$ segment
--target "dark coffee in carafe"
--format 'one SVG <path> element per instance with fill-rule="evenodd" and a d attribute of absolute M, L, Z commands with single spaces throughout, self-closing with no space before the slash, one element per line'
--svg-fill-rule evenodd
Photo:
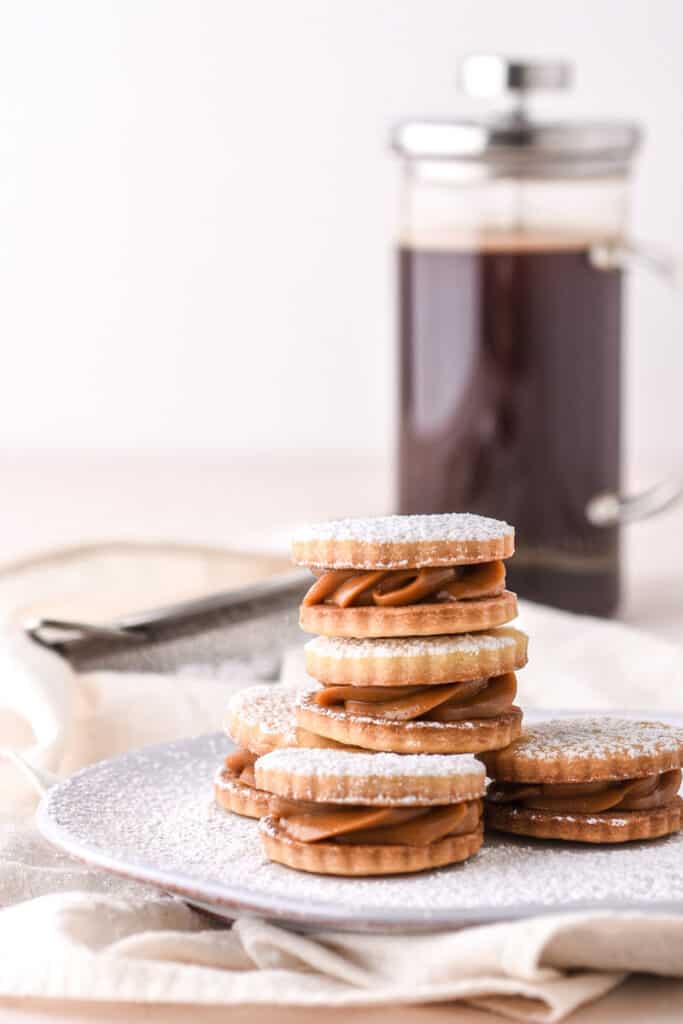
<path fill-rule="evenodd" d="M 466 509 L 509 520 L 517 530 L 517 553 L 509 568 L 510 586 L 524 596 L 584 612 L 607 613 L 617 604 L 619 588 L 619 527 L 593 527 L 586 517 L 586 505 L 599 491 L 619 489 L 619 416 L 621 308 L 621 271 L 596 269 L 588 256 L 593 239 L 510 232 L 472 243 L 399 248 L 400 316 L 400 363 L 399 510 L 404 513 L 434 513 Z"/>

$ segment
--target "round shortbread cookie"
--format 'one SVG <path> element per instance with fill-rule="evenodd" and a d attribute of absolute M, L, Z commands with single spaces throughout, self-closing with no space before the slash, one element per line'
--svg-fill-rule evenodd
<path fill-rule="evenodd" d="M 556 813 L 509 805 L 498 805 L 486 802 L 486 827 L 499 831 L 538 838 L 591 843 L 616 843 L 657 838 L 680 831 L 683 823 L 682 817 L 683 801 L 677 797 L 672 803 L 662 807 L 644 811 L 618 811 L 586 814 L 574 813 Z"/>
<path fill-rule="evenodd" d="M 508 590 L 499 595 L 491 597 L 436 603 L 429 603 L 392 607 L 364 606 L 343 608 L 322 604 L 300 607 L 300 626 L 307 632 L 333 637 L 374 638 L 421 636 L 466 633 L 472 631 L 490 629 L 510 621 L 517 616 L 517 597 Z"/>
<path fill-rule="evenodd" d="M 522 727 L 522 710 L 514 705 L 509 710 L 494 717 L 446 722 L 424 720 L 398 721 L 384 720 L 350 713 L 343 709 L 324 707 L 316 703 L 311 694 L 301 694 L 297 706 L 297 719 L 304 728 L 338 743 L 367 750 L 407 754 L 446 755 L 473 754 L 505 747 L 521 734 Z"/>
<path fill-rule="evenodd" d="M 228 735 L 238 746 L 257 754 L 263 754 L 281 747 L 295 746 L 297 742 L 295 704 L 299 691 L 293 687 L 286 687 L 275 684 L 263 684 L 249 687 L 238 691 L 230 698 L 224 721 L 224 728 Z"/>
<path fill-rule="evenodd" d="M 341 845 L 329 842 L 305 843 L 294 840 L 284 834 L 275 817 L 266 817 L 260 823 L 260 834 L 264 850 L 269 859 L 298 870 L 321 874 L 348 876 L 386 875 L 427 870 L 466 860 L 479 850 L 483 841 L 483 829 L 481 825 L 473 832 L 449 837 L 423 847 L 400 845 Z"/>
<path fill-rule="evenodd" d="M 452 513 L 437 515 L 398 515 L 364 519 L 344 519 L 312 524 L 297 531 L 292 540 L 292 557 L 296 564 L 319 568 L 395 569 L 467 564 L 505 559 L 514 554 L 514 528 L 503 521 L 469 513 Z"/>
<path fill-rule="evenodd" d="M 480 754 L 490 776 L 498 781 L 541 783 L 568 783 L 639 778 L 679 768 L 683 763 L 683 730 L 655 721 L 636 721 L 605 716 L 549 720 L 526 728 L 520 737 L 506 749 Z"/>
<path fill-rule="evenodd" d="M 227 734 L 238 746 L 255 754 L 262 755 L 276 749 L 299 746 L 312 747 L 322 747 L 337 746 L 334 742 L 317 735 L 308 733 L 297 725 L 295 706 L 298 696 L 303 692 L 310 692 L 311 683 L 301 687 L 285 686 L 278 684 L 260 684 L 240 690 L 230 698 L 224 721 L 224 727 Z"/>
<path fill-rule="evenodd" d="M 337 804 L 351 804 L 382 807 L 431 806 L 455 803 L 482 797 L 485 787 L 485 771 L 479 761 L 468 755 L 438 756 L 358 753 L 340 750 L 287 749 L 274 751 L 258 759 L 255 765 L 255 777 L 258 788 L 290 799 Z"/>
<path fill-rule="evenodd" d="M 305 645 L 306 670 L 314 678 L 328 685 L 423 685 L 465 681 L 499 675 L 522 668 L 527 662 L 527 636 L 510 626 L 486 632 L 443 637 L 359 639 L 318 637 Z"/>

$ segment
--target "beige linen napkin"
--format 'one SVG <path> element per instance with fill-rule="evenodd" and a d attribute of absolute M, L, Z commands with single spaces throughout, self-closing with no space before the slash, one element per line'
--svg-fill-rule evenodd
<path fill-rule="evenodd" d="M 196 1004 L 335 1006 L 428 1002 L 461 999 L 521 1020 L 554 1021 L 609 990 L 630 970 L 683 976 L 683 918 L 652 915 L 584 914 L 558 915 L 431 936 L 371 936 L 324 933 L 302 936 L 256 919 L 242 919 L 230 930 L 156 891 L 80 865 L 50 847 L 36 833 L 30 819 L 37 800 L 35 778 L 67 773 L 91 761 L 140 745 L 216 729 L 234 683 L 202 677 L 98 672 L 76 677 L 59 658 L 28 643 L 10 620 L 8 592 L 0 586 L 0 604 L 7 620 L 0 636 L 0 791 L 2 798 L 0 853 L 0 995 Z M 523 702 L 559 706 L 672 706 L 680 676 L 680 649 L 612 623 L 583 620 L 527 605 L 522 615 L 533 636 L 532 663 L 521 678 Z M 90 554 L 80 585 L 98 583 L 97 559 Z M 31 585 L 39 598 L 40 573 L 33 567 Z M 653 667 L 668 684 L 653 688 Z M 289 672 L 299 672 L 297 654 L 289 662 Z M 78 565 L 69 564 L 70 579 L 79 578 Z M 57 587 L 54 565 L 50 566 L 50 588 Z M 109 552 L 106 573 L 113 571 Z"/>

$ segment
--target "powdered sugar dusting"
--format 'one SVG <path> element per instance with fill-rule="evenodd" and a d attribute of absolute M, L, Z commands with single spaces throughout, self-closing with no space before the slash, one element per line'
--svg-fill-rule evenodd
<path fill-rule="evenodd" d="M 398 929 L 402 932 L 493 920 L 536 912 L 589 908 L 602 909 L 636 907 L 646 910 L 679 910 L 683 902 L 683 836 L 607 848 L 487 835 L 482 850 L 466 863 L 421 874 L 381 878 L 337 878 L 300 873 L 267 861 L 261 849 L 257 822 L 213 807 L 211 796 L 215 768 L 233 747 L 223 735 L 215 734 L 136 752 L 93 766 L 51 790 L 38 820 L 50 839 L 91 863 L 105 863 L 130 876 L 213 906 L 223 905 L 232 917 L 241 908 L 274 919 L 281 918 L 311 927 L 341 927 L 353 931 Z"/>
<path fill-rule="evenodd" d="M 295 707 L 296 699 L 303 690 L 309 691 L 316 688 L 312 682 L 305 687 L 291 687 L 274 684 L 257 685 L 240 690 L 232 696 L 228 703 L 228 718 L 232 717 L 237 718 L 246 724 L 257 728 L 264 734 L 281 736 L 286 743 L 296 744 L 296 724 Z"/>
<path fill-rule="evenodd" d="M 307 777 L 368 778 L 395 778 L 416 777 L 425 778 L 461 776 L 470 776 L 484 780 L 485 774 L 483 765 L 470 754 L 450 755 L 429 754 L 361 753 L 331 749 L 302 749 L 282 749 L 266 754 L 257 761 L 257 768 L 281 771 L 294 775 Z"/>
<path fill-rule="evenodd" d="M 516 642 L 514 636 L 504 634 L 484 633 L 445 636 L 374 639 L 360 639 L 325 637 L 317 637 L 305 643 L 305 649 L 319 656 L 337 659 L 374 657 L 383 658 L 457 654 L 475 655 L 482 651 L 491 651 L 514 647 Z"/>
<path fill-rule="evenodd" d="M 470 513 L 452 513 L 432 515 L 398 515 L 370 518 L 349 518 L 311 524 L 296 531 L 293 537 L 294 542 L 327 541 L 351 541 L 373 543 L 455 542 L 482 542 L 502 539 L 514 533 L 513 527 L 503 521 Z"/>
<path fill-rule="evenodd" d="M 575 814 L 552 812 L 552 820 L 556 822 L 575 823 L 594 825 L 602 825 L 606 824 L 618 828 L 623 828 L 633 824 L 628 819 L 617 816 L 611 816 L 603 812 L 600 818 L 586 814 L 581 814 L 578 818 Z M 519 808 L 509 804 L 506 810 L 506 816 L 513 820 L 521 817 L 524 821 L 533 821 L 546 824 L 548 820 L 548 811 L 543 812 L 527 808 Z"/>
<path fill-rule="evenodd" d="M 605 716 L 555 719 L 528 727 L 515 745 L 515 755 L 533 761 L 554 761 L 561 757 L 569 759 L 608 759 L 616 757 L 632 757 L 655 756 L 661 753 L 683 752 L 683 730 L 658 721 L 639 721 Z"/>
<path fill-rule="evenodd" d="M 222 765 L 220 765 L 216 772 L 213 779 L 213 785 L 223 790 L 234 790 L 238 788 L 235 777 L 228 774 Z"/>

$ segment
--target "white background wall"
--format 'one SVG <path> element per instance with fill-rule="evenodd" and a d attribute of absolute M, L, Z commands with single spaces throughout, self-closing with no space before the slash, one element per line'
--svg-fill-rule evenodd
<path fill-rule="evenodd" d="M 306 449 L 389 450 L 393 429 L 394 357 L 391 241 L 397 200 L 397 169 L 386 148 L 387 126 L 394 117 L 413 112 L 445 114 L 458 107 L 453 78 L 458 54 L 476 49 L 574 57 L 578 70 L 575 92 L 553 103 L 563 113 L 627 115 L 647 123 L 649 140 L 637 172 L 634 224 L 637 234 L 683 246 L 683 59 L 683 5 L 677 0 L 562 0 L 189 0 L 0 0 L 0 443 L 3 448 L 218 449 Z M 683 367 L 683 316 L 654 284 L 634 288 L 629 351 L 629 430 L 633 448 L 643 459 L 679 445 Z"/>

